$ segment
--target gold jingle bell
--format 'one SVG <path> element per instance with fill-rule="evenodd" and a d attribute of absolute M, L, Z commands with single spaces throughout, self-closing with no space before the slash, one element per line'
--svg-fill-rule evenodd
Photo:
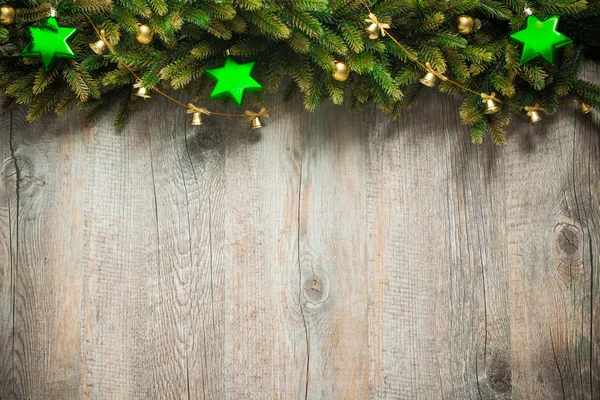
<path fill-rule="evenodd" d="M 150 94 L 148 89 L 142 86 L 141 85 L 140 83 L 136 83 L 133 87 L 138 89 L 136 93 L 134 94 L 137 96 L 146 99 L 151 98 Z"/>
<path fill-rule="evenodd" d="M 466 15 L 462 15 L 458 17 L 458 32 L 463 35 L 467 35 L 471 33 L 472 33 L 473 29 L 474 29 L 475 23 L 474 19 L 470 16 Z"/>
<path fill-rule="evenodd" d="M 379 25 L 376 23 L 371 23 L 365 30 L 367 33 L 370 39 L 377 39 L 379 36 Z"/>
<path fill-rule="evenodd" d="M 484 114 L 493 114 L 501 110 L 501 106 L 498 102 L 498 100 L 495 96 L 495 92 L 493 92 L 489 95 L 488 95 L 484 93 L 481 94 L 482 99 L 485 104 L 485 107 Z"/>
<path fill-rule="evenodd" d="M 149 44 L 153 39 L 153 38 L 154 33 L 151 27 L 145 24 L 139 24 L 137 30 L 136 39 L 139 43 L 144 44 Z"/>
<path fill-rule="evenodd" d="M 348 66 L 344 63 L 339 61 L 334 63 L 334 70 L 332 74 L 333 78 L 338 81 L 342 82 L 347 80 L 350 72 Z"/>
<path fill-rule="evenodd" d="M 436 79 L 436 75 L 432 72 L 430 71 L 426 73 L 427 74 L 418 80 L 424 85 L 430 87 L 434 87 L 435 85 Z"/>
<path fill-rule="evenodd" d="M 580 106 L 580 109 L 582 113 L 582 114 L 586 114 L 590 113 L 593 109 L 594 108 L 590 105 L 582 101 L 579 102 Z"/>
<path fill-rule="evenodd" d="M 90 47 L 96 54 L 100 56 L 104 54 L 107 47 L 106 43 L 103 38 L 105 37 L 105 31 L 101 30 L 100 34 L 100 38 L 98 41 L 90 43 L 89 45 Z"/>
<path fill-rule="evenodd" d="M 535 104 L 535 106 L 529 106 L 525 107 L 525 111 L 527 111 L 527 114 L 530 118 L 530 122 L 532 123 L 536 123 L 542 120 L 541 116 L 539 112 L 539 111 L 543 111 L 543 108 L 540 107 L 539 104 Z"/>
<path fill-rule="evenodd" d="M 265 127 L 264 126 L 261 120 L 258 116 L 257 116 L 253 118 L 251 122 L 251 129 L 259 129 L 263 127 Z"/>
<path fill-rule="evenodd" d="M 15 10 L 12 6 L 8 5 L 4 5 L 0 7 L 0 24 L 3 25 L 9 25 L 13 23 L 15 18 L 15 14 L 16 14 Z"/>
<path fill-rule="evenodd" d="M 532 111 L 531 110 L 529 117 L 530 115 L 530 122 L 532 123 L 536 123 L 542 120 L 541 116 L 538 111 L 534 111 L 536 110 Z"/>
<path fill-rule="evenodd" d="M 203 125 L 202 116 L 200 112 L 194 112 L 192 116 L 191 126 L 198 126 Z"/>

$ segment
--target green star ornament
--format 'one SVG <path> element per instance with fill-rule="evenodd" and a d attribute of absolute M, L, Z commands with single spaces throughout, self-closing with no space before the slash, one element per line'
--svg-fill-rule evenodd
<path fill-rule="evenodd" d="M 236 63 L 232 58 L 228 56 L 223 67 L 206 70 L 206 73 L 216 84 L 210 96 L 211 99 L 230 97 L 236 103 L 238 107 L 241 107 L 246 92 L 257 92 L 263 90 L 263 86 L 254 79 L 251 74 L 256 62 L 240 64 Z"/>
<path fill-rule="evenodd" d="M 77 32 L 76 28 L 59 27 L 56 18 L 50 17 L 42 27 L 38 27 L 32 26 L 27 28 L 32 40 L 23 51 L 21 55 L 24 57 L 40 58 L 47 72 L 51 69 L 58 58 L 69 59 L 77 58 L 70 46 L 70 43 Z"/>
<path fill-rule="evenodd" d="M 510 37 L 524 46 L 521 57 L 521 63 L 524 64 L 534 59 L 539 56 L 543 58 L 552 65 L 555 65 L 556 49 L 560 48 L 572 43 L 571 39 L 565 35 L 557 31 L 557 27 L 559 22 L 559 16 L 553 16 L 542 22 L 535 15 L 530 15 L 527 20 L 527 25 L 526 29 L 511 34 Z"/>

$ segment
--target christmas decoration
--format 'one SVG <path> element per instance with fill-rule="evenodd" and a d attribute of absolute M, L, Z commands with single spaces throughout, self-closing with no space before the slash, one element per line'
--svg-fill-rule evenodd
<path fill-rule="evenodd" d="M 8 5 L 4 5 L 0 7 L 0 25 L 9 25 L 13 23 L 14 22 L 15 14 L 15 10 L 12 6 Z"/>
<path fill-rule="evenodd" d="M 535 104 L 535 106 L 527 106 L 526 105 L 525 110 L 530 118 L 530 122 L 532 123 L 536 123 L 542 120 L 541 115 L 538 113 L 544 109 L 540 107 L 539 104 Z"/>
<path fill-rule="evenodd" d="M 582 101 L 579 102 L 580 106 L 580 109 L 583 114 L 587 114 L 591 112 L 594 108 L 588 104 Z"/>
<path fill-rule="evenodd" d="M 136 39 L 139 43 L 144 44 L 148 44 L 152 42 L 154 34 L 154 32 L 151 27 L 145 24 L 138 24 Z"/>
<path fill-rule="evenodd" d="M 458 32 L 463 35 L 467 35 L 471 33 L 472 33 L 473 30 L 475 25 L 475 20 L 470 16 L 466 15 L 462 15 L 458 17 Z"/>
<path fill-rule="evenodd" d="M 499 101 L 496 97 L 496 93 L 492 91 L 489 95 L 484 93 L 480 94 L 482 99 L 485 104 L 485 109 L 484 114 L 492 114 L 496 113 L 501 110 L 501 106 L 499 105 Z"/>
<path fill-rule="evenodd" d="M 146 87 L 142 86 L 141 82 L 138 82 L 132 86 L 137 89 L 138 89 L 135 95 L 142 98 L 147 99 L 151 98 L 150 94 L 149 96 L 149 91 Z"/>
<path fill-rule="evenodd" d="M 191 125 L 194 126 L 198 126 L 203 125 L 202 113 L 203 114 L 209 115 L 210 113 L 209 111 L 203 108 L 196 107 L 196 106 L 190 103 L 186 106 L 188 107 L 187 114 L 192 114 L 192 118 Z"/>
<path fill-rule="evenodd" d="M 364 21 L 371 24 L 365 29 L 370 39 L 377 39 L 381 32 L 381 36 L 385 36 L 385 29 L 391 29 L 391 24 L 389 19 L 385 21 L 379 21 L 373 13 L 369 13 L 369 17 Z"/>
<path fill-rule="evenodd" d="M 600 83 L 595 76 L 579 74 L 585 61 L 596 60 L 600 43 L 600 16 L 596 2 L 561 0 L 536 4 L 540 10 L 523 10 L 523 3 L 500 1 L 439 1 L 374 0 L 333 2 L 323 1 L 252 1 L 216 1 L 210 0 L 168 1 L 163 0 L 119 1 L 94 0 L 50 2 L 11 0 L 10 5 L 16 9 L 16 20 L 8 8 L 0 8 L 1 23 L 15 21 L 0 27 L 0 93 L 8 104 L 28 105 L 27 119 L 32 120 L 52 111 L 62 115 L 71 107 L 83 108 L 90 123 L 106 110 L 115 109 L 115 125 L 125 124 L 135 101 L 157 95 L 168 98 L 175 108 L 182 107 L 196 123 L 207 115 L 176 99 L 193 95 L 202 98 L 208 81 L 217 80 L 213 94 L 230 97 L 223 85 L 241 89 L 250 72 L 221 81 L 203 72 L 224 61 L 222 55 L 227 48 L 236 57 L 260 60 L 255 69 L 273 92 L 285 88 L 286 98 L 299 94 L 307 110 L 315 110 L 323 101 L 348 102 L 359 107 L 372 104 L 393 118 L 405 115 L 402 106 L 412 104 L 420 94 L 414 84 L 437 85 L 439 92 L 455 94 L 464 100 L 458 111 L 463 122 L 471 128 L 472 140 L 479 144 L 488 133 L 495 143 L 504 143 L 504 130 L 511 117 L 525 112 L 528 104 L 542 103 L 547 116 L 577 99 L 583 112 L 600 108 Z M 83 38 L 94 39 L 90 45 L 93 51 L 81 52 L 76 61 L 60 63 L 61 71 L 45 75 L 38 64 L 18 56 L 28 44 L 27 25 L 41 27 L 54 12 L 52 4 L 65 16 L 64 24 L 77 28 Z M 525 17 L 535 14 L 561 17 L 560 33 L 573 39 L 573 44 L 562 49 L 563 57 L 556 57 L 554 67 L 543 61 L 523 65 L 519 60 L 531 43 L 528 39 L 523 45 L 506 44 L 516 27 L 522 27 Z M 244 113 L 218 112 L 219 104 L 213 104 L 209 113 L 216 118 L 251 118 Z M 354 75 L 342 87 L 333 78 L 345 77 L 336 60 L 347 65 Z M 263 126 L 264 115 L 248 119 L 256 126 Z M 551 42 L 550 56 L 563 44 Z M 240 104 L 247 87 L 234 95 Z M 463 16 L 464 29 L 460 32 L 460 22 L 452 16 Z M 143 18 L 147 26 L 137 25 L 134 18 Z M 260 90 L 258 83 L 251 78 L 251 89 Z M 265 104 L 272 103 L 274 96 L 263 96 Z M 533 39 L 542 43 L 549 38 L 543 35 Z M 266 109 L 269 113 L 280 107 L 281 103 Z M 140 85 L 130 95 L 133 81 Z M 145 44 L 143 49 L 137 42 L 138 35 Z M 82 43 L 73 41 L 77 53 Z M 138 107 L 136 112 L 145 112 L 146 107 Z M 56 28 L 47 33 L 60 33 Z"/>
<path fill-rule="evenodd" d="M 246 111 L 245 114 L 250 122 L 251 122 L 251 129 L 259 129 L 263 127 L 264 127 L 264 125 L 260 117 L 269 118 L 269 115 L 266 109 L 264 107 L 258 112 Z"/>
<path fill-rule="evenodd" d="M 59 27 L 56 18 L 50 16 L 42 27 L 28 27 L 27 29 L 31 37 L 31 41 L 23 51 L 21 55 L 24 57 L 40 58 L 44 67 L 48 71 L 51 69 L 58 58 L 69 59 L 73 59 L 77 57 L 71 48 L 70 43 L 77 32 L 76 28 Z"/>
<path fill-rule="evenodd" d="M 100 39 L 96 41 L 89 44 L 90 48 L 98 55 L 104 55 L 107 49 L 107 46 L 105 40 L 105 31 L 101 29 L 100 34 Z"/>
<path fill-rule="evenodd" d="M 350 72 L 348 66 L 344 63 L 339 61 L 334 63 L 334 70 L 332 74 L 333 78 L 338 81 L 345 81 L 348 79 L 349 75 Z"/>
<path fill-rule="evenodd" d="M 206 70 L 206 74 L 217 83 L 216 84 L 210 96 L 211 99 L 229 97 L 236 103 L 238 107 L 241 107 L 246 92 L 255 92 L 263 90 L 263 86 L 254 79 L 251 74 L 256 62 L 239 64 L 233 60 L 231 56 L 227 56 L 224 67 Z"/>
<path fill-rule="evenodd" d="M 555 65 L 556 51 L 558 49 L 572 43 L 572 40 L 565 35 L 557 31 L 557 27 L 559 22 L 559 16 L 553 16 L 544 21 L 539 20 L 536 16 L 530 15 L 527 20 L 527 26 L 524 30 L 511 34 L 510 37 L 524 46 L 521 57 L 521 63 L 524 64 L 538 57 L 543 57 L 550 65 Z"/>

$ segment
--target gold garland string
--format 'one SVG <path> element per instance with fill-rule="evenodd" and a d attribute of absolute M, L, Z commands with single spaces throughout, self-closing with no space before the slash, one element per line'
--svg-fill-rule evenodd
<path fill-rule="evenodd" d="M 162 96 L 182 107 L 186 108 L 188 114 L 200 113 L 207 115 L 213 115 L 225 117 L 230 117 L 249 118 L 249 113 L 256 114 L 257 117 L 263 116 L 268 118 L 268 113 L 277 109 L 288 103 L 287 100 L 268 109 L 263 108 L 257 113 L 248 110 L 243 113 L 226 113 L 213 111 L 209 111 L 208 109 L 196 106 L 191 103 L 185 104 L 175 99 L 157 88 L 153 88 L 152 90 Z M 118 59 L 118 54 L 114 49 L 111 43 L 107 39 L 104 32 L 98 29 L 87 13 L 84 13 L 97 35 L 106 45 L 111 54 L 115 55 Z M 136 85 L 140 86 L 141 79 L 126 63 L 119 60 L 121 65 L 123 65 L 131 74 L 136 80 Z"/>
<path fill-rule="evenodd" d="M 481 97 L 483 102 L 487 104 L 488 100 L 499 103 L 514 107 L 525 111 L 531 117 L 532 112 L 542 111 L 546 111 L 537 104 L 534 106 L 522 106 L 505 100 L 501 100 L 497 98 L 495 93 L 493 91 L 490 95 L 478 92 L 466 86 L 447 77 L 439 71 L 434 70 L 428 62 L 424 63 L 422 62 L 416 57 L 387 30 L 390 29 L 390 24 L 382 24 L 372 12 L 366 0 L 362 0 L 369 14 L 369 18 L 365 21 L 376 25 L 380 31 L 382 36 L 386 35 L 406 54 L 408 58 L 426 71 L 433 74 L 440 79 L 453 85 L 465 91 Z M 585 104 L 578 100 L 575 100 L 570 102 L 558 105 L 562 106 L 566 104 L 577 103 Z"/>

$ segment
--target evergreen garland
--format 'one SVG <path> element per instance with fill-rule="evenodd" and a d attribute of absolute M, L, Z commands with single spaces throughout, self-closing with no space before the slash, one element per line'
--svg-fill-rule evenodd
<path fill-rule="evenodd" d="M 115 125 L 123 125 L 140 98 L 131 95 L 135 79 L 127 69 L 135 71 L 145 88 L 187 90 L 191 101 L 196 101 L 211 88 L 204 70 L 222 66 L 226 51 L 239 60 L 256 60 L 255 78 L 271 91 L 279 90 L 282 82 L 290 82 L 285 89 L 286 98 L 302 92 L 306 109 L 313 110 L 327 98 L 338 104 L 347 99 L 355 108 L 373 103 L 392 117 L 398 116 L 402 107 L 419 102 L 419 91 L 428 89 L 419 82 L 425 71 L 410 59 L 415 57 L 456 82 L 482 93 L 497 92 L 499 97 L 523 107 L 537 103 L 549 114 L 556 112 L 560 104 L 575 98 L 600 109 L 600 84 L 579 79 L 578 74 L 585 60 L 600 61 L 600 0 L 541 0 L 526 4 L 518 0 L 191 0 L 67 0 L 58 1 L 4 0 L 18 11 L 13 24 L 0 26 L 0 93 L 4 95 L 2 107 L 7 108 L 15 104 L 29 104 L 28 121 L 52 111 L 60 116 L 75 106 L 87 111 L 87 121 L 92 122 L 107 108 L 118 102 Z M 574 40 L 572 44 L 559 51 L 556 67 L 539 59 L 523 65 L 519 61 L 521 47 L 509 39 L 509 35 L 525 27 L 524 7 L 531 7 L 541 20 L 553 15 L 561 16 L 560 31 Z M 78 59 L 58 61 L 53 69 L 45 71 L 38 59 L 21 58 L 20 53 L 30 40 L 25 27 L 44 23 L 54 6 L 61 26 L 75 27 L 80 31 L 71 44 Z M 488 131 L 496 144 L 504 141 L 504 129 L 512 116 L 523 111 L 517 107 L 505 106 L 499 114 L 487 115 L 480 97 L 466 91 L 460 110 L 462 121 L 472 127 L 472 140 L 479 144 Z M 410 56 L 386 35 L 372 41 L 366 34 L 367 5 L 378 18 L 391 21 L 390 34 L 408 50 Z M 103 31 L 116 53 L 100 56 L 92 52 L 88 44 L 99 39 L 88 17 Z M 481 27 L 468 35 L 457 34 L 457 18 L 465 13 L 481 21 Z M 135 37 L 139 22 L 147 24 L 155 31 L 155 39 L 149 46 L 138 43 Z M 349 79 L 343 83 L 331 77 L 335 61 L 344 61 L 351 70 Z M 463 92 L 461 88 L 443 81 L 436 87 L 443 93 Z"/>

